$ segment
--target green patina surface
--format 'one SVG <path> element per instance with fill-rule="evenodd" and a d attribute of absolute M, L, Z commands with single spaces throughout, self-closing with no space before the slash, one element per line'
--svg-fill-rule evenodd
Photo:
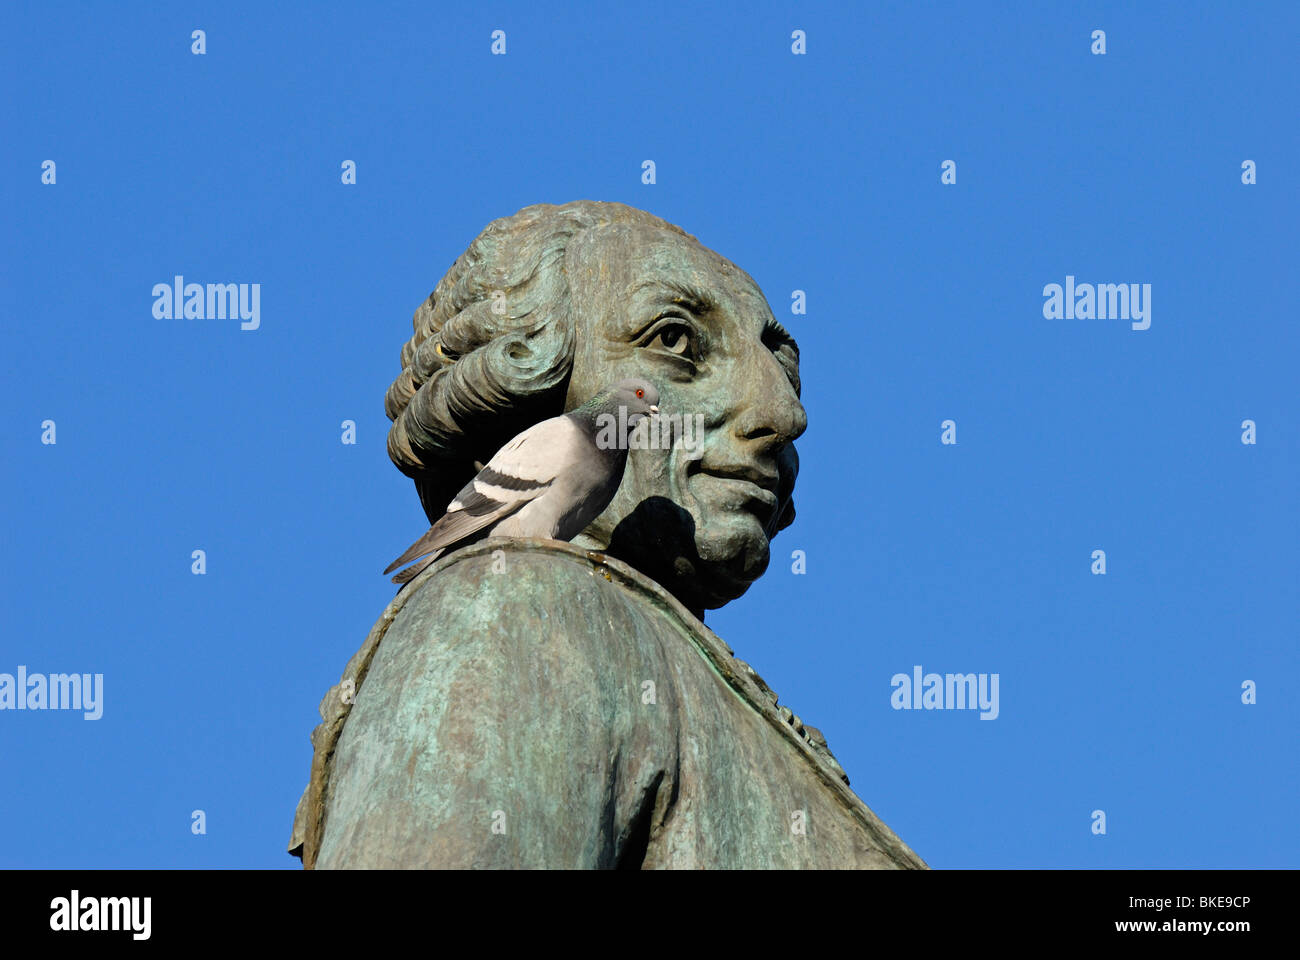
<path fill-rule="evenodd" d="M 325 868 L 504 868 L 537 867 L 610 868 L 924 868 L 924 863 L 853 794 L 820 735 L 786 710 L 756 674 L 666 590 L 621 562 L 552 540 L 487 540 L 447 556 L 422 574 L 390 606 L 323 704 L 310 783 L 299 809 L 293 842 L 307 865 Z"/>
<path fill-rule="evenodd" d="M 796 441 L 806 428 L 797 346 L 750 275 L 673 224 L 620 203 L 581 202 L 530 206 L 483 229 L 415 313 L 400 372 L 386 394 L 389 457 L 414 481 L 431 522 L 502 444 L 528 426 L 576 407 L 614 381 L 635 375 L 657 386 L 663 417 L 682 426 L 674 442 L 630 451 L 618 492 L 572 545 L 545 541 L 483 541 L 444 556 L 397 595 L 322 704 L 310 782 L 298 809 L 291 846 L 309 867 L 921 867 L 925 866 L 852 792 L 819 732 L 803 724 L 701 621 L 704 612 L 739 598 L 769 565 L 772 539 L 795 519 Z"/>

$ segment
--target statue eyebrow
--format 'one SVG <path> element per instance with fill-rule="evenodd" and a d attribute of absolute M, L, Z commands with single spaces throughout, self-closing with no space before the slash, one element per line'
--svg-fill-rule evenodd
<path fill-rule="evenodd" d="M 650 278 L 633 285 L 628 294 L 635 293 L 646 288 L 654 288 L 674 294 L 673 299 L 693 312 L 700 314 L 705 314 L 718 309 L 717 300 L 705 291 L 687 283 L 665 278 Z M 773 349 L 781 345 L 788 345 L 793 351 L 797 360 L 799 353 L 799 348 L 796 340 L 781 323 L 770 316 L 765 322 L 761 336 L 764 343 Z"/>
<path fill-rule="evenodd" d="M 693 312 L 703 314 L 718 309 L 718 304 L 716 299 L 703 290 L 686 283 L 664 278 L 655 278 L 645 280 L 633 286 L 629 292 L 634 293 L 648 287 L 653 287 L 672 294 L 672 299 Z"/>
<path fill-rule="evenodd" d="M 799 349 L 797 342 L 784 326 L 774 318 L 768 318 L 764 325 L 762 336 L 763 341 L 771 347 L 775 344 L 782 344 L 790 346 L 798 359 Z"/>

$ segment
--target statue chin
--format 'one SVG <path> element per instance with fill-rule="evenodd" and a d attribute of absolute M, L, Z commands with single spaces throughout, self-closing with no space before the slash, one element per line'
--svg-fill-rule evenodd
<path fill-rule="evenodd" d="M 667 497 L 655 496 L 641 501 L 617 526 L 607 538 L 592 529 L 574 540 L 575 545 L 601 550 L 633 566 L 668 590 L 698 617 L 743 595 L 752 583 L 768 568 L 769 540 L 756 516 L 742 512 L 707 515 L 701 519 Z"/>
<path fill-rule="evenodd" d="M 710 609 L 719 607 L 741 596 L 766 570 L 770 559 L 770 542 L 757 519 L 748 514 L 731 514 L 711 518 L 697 528 L 695 539 L 697 560 L 690 585 L 706 594 L 700 605 Z"/>

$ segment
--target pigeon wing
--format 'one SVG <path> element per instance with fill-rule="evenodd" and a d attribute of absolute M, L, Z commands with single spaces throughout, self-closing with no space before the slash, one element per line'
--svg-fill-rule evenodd
<path fill-rule="evenodd" d="M 443 549 L 518 512 L 525 505 L 543 494 L 563 471 L 581 455 L 582 433 L 570 418 L 562 416 L 540 422 L 519 434 L 497 452 L 485 467 L 460 491 L 439 520 L 383 573 L 387 573 L 433 551 Z"/>

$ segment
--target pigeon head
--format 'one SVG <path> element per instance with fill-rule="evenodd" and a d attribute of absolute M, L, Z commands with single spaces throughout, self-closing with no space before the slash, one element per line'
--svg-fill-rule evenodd
<path fill-rule="evenodd" d="M 617 414 L 620 408 L 626 408 L 626 422 L 630 425 L 634 425 L 643 417 L 658 413 L 659 394 L 654 385 L 645 380 L 637 378 L 630 378 L 621 380 L 608 386 L 592 401 L 592 405 L 601 413 Z"/>

